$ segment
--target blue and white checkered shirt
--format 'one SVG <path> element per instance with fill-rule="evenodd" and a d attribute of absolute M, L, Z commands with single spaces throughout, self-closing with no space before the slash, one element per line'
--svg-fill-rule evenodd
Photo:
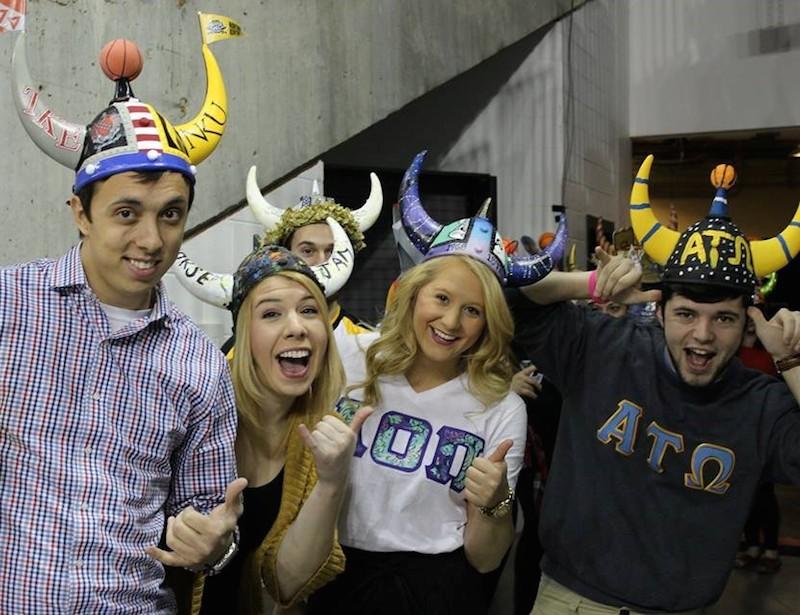
<path fill-rule="evenodd" d="M 159 587 L 164 574 L 162 565 L 145 554 L 145 547 L 158 544 L 167 516 L 191 505 L 205 514 L 224 499 L 225 486 L 235 477 L 234 446 L 236 418 L 233 390 L 224 356 L 185 315 L 169 302 L 161 286 L 150 316 L 133 321 L 112 335 L 107 318 L 85 278 L 77 246 L 56 262 L 46 260 L 0 269 L 0 546 L 0 613 L 171 613 L 176 608 L 171 593 Z"/>

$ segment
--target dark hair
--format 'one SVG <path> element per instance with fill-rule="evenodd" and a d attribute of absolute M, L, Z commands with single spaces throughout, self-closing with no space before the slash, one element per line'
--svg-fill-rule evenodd
<path fill-rule="evenodd" d="M 741 297 L 744 309 L 752 305 L 752 295 L 738 290 L 723 286 L 700 284 L 683 284 L 665 283 L 662 288 L 662 293 L 660 304 L 662 311 L 669 299 L 675 295 L 680 295 L 694 302 L 707 304 L 720 302 L 735 299 Z"/>
<path fill-rule="evenodd" d="M 82 208 L 87 219 L 91 222 L 91 201 L 95 192 L 95 187 L 105 180 L 105 179 L 87 184 L 80 190 L 76 194 L 81 203 Z M 164 171 L 135 171 L 133 172 L 137 180 L 142 183 L 157 183 L 165 173 L 175 171 Z M 185 175 L 181 174 L 189 189 L 188 209 L 190 209 L 194 198 L 194 185 Z"/>

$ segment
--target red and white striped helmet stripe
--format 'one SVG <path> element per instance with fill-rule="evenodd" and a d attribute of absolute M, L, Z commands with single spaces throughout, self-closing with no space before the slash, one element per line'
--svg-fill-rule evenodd
<path fill-rule="evenodd" d="M 124 103 L 129 113 L 134 129 L 138 149 L 141 151 L 148 151 L 150 150 L 163 151 L 163 149 L 155 119 L 149 107 L 135 99 L 132 99 Z"/>

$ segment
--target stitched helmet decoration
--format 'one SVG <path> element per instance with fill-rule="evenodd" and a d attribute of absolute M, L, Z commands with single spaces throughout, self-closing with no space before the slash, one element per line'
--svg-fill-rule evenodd
<path fill-rule="evenodd" d="M 476 216 L 459 220 L 443 226 L 430 217 L 421 204 L 418 187 L 418 176 L 427 152 L 423 151 L 416 156 L 402 179 L 399 194 L 399 213 L 403 231 L 407 237 L 409 246 L 421 255 L 420 261 L 455 254 L 467 255 L 483 263 L 493 271 L 503 286 L 522 286 L 535 283 L 545 277 L 554 268 L 550 245 L 539 254 L 519 257 L 507 255 L 501 237 L 487 216 L 490 200 L 485 201 Z"/>

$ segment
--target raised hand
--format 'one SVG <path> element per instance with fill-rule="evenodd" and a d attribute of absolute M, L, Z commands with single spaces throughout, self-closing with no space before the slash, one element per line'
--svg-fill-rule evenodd
<path fill-rule="evenodd" d="M 224 502 L 205 515 L 190 507 L 185 508 L 176 516 L 167 518 L 166 541 L 169 551 L 153 546 L 146 548 L 146 553 L 166 566 L 190 568 L 200 568 L 219 561 L 230 546 L 239 517 L 243 509 L 241 494 L 248 484 L 245 478 L 237 478 L 227 486 Z"/>
<path fill-rule="evenodd" d="M 358 410 L 349 425 L 334 415 L 328 415 L 318 422 L 313 431 L 309 431 L 307 427 L 302 424 L 298 426 L 299 433 L 305 444 L 311 451 L 315 462 L 318 478 L 321 483 L 336 484 L 340 485 L 344 483 L 348 474 L 359 431 L 364 422 L 373 412 L 372 407 L 363 407 Z"/>
<path fill-rule="evenodd" d="M 521 369 L 513 375 L 511 382 L 511 389 L 520 396 L 524 396 L 534 400 L 537 398 L 542 388 L 541 382 L 533 379 L 536 367 L 531 365 Z"/>
<path fill-rule="evenodd" d="M 792 311 L 782 307 L 768 322 L 760 309 L 750 306 L 746 313 L 754 323 L 757 336 L 766 350 L 770 353 L 775 360 L 780 360 L 791 356 L 800 353 L 800 312 Z"/>
<path fill-rule="evenodd" d="M 466 473 L 464 494 L 467 502 L 479 507 L 493 507 L 507 497 L 508 492 L 506 456 L 513 444 L 513 440 L 507 439 L 500 443 L 496 449 L 487 457 L 476 457 Z"/>
<path fill-rule="evenodd" d="M 606 300 L 613 299 L 616 303 L 630 304 L 641 303 L 649 301 L 656 301 L 660 299 L 660 291 L 640 291 L 639 286 L 642 275 L 642 269 L 639 263 L 623 255 L 612 256 L 599 247 L 595 247 L 595 253 L 598 263 L 595 295 Z"/>

